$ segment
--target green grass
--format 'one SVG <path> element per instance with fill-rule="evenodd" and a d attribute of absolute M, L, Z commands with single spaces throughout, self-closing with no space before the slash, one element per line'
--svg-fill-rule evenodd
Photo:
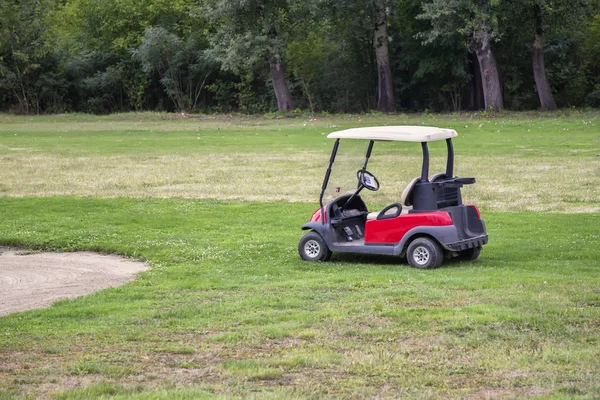
<path fill-rule="evenodd" d="M 480 155 L 483 150 L 488 155 L 505 155 L 529 157 L 546 156 L 578 156 L 582 153 L 597 156 L 599 148 L 598 112 L 575 112 L 559 114 L 544 114 L 508 113 L 500 118 L 487 118 L 477 114 L 449 115 L 397 115 L 391 116 L 363 115 L 305 118 L 275 119 L 197 117 L 183 118 L 169 114 L 125 114 L 118 116 L 65 115 L 45 117 L 27 117 L 7 116 L 0 120 L 1 154 L 15 154 L 15 148 L 26 149 L 30 152 L 76 157 L 91 155 L 109 156 L 122 154 L 167 155 L 177 154 L 248 153 L 284 153 L 293 154 L 307 152 L 329 153 L 331 145 L 323 136 L 332 131 L 354 127 L 378 125 L 415 125 L 440 126 L 456 129 L 460 135 L 455 141 L 461 155 Z M 414 155 L 414 148 L 392 143 L 381 149 L 377 153 Z M 471 140 L 479 140 L 476 145 L 470 144 Z M 481 140 L 480 134 L 485 134 L 485 140 Z"/>
<path fill-rule="evenodd" d="M 483 207 L 490 240 L 476 263 L 447 262 L 441 269 L 420 272 L 397 258 L 335 255 L 330 263 L 302 263 L 296 252 L 301 226 L 315 209 L 316 200 L 304 202 L 218 200 L 217 191 L 214 199 L 131 197 L 102 198 L 92 190 L 89 197 L 49 196 L 39 188 L 27 198 L 7 187 L 0 200 L 0 243 L 36 250 L 66 251 L 89 250 L 121 254 L 148 262 L 152 268 L 124 286 L 57 303 L 53 307 L 0 317 L 0 397 L 187 399 L 198 398 L 355 398 L 359 397 L 472 398 L 510 397 L 593 398 L 600 397 L 600 213 L 498 212 L 494 206 Z M 422 123 L 458 127 L 473 124 L 468 117 L 391 117 L 351 116 L 312 121 L 320 128 L 306 133 L 301 126 L 308 120 L 208 120 L 175 119 L 157 114 L 110 117 L 73 116 L 18 118 L 0 122 L 0 166 L 13 162 L 22 166 L 49 155 L 60 161 L 89 151 L 101 166 L 119 152 L 127 158 L 195 152 L 184 139 L 194 125 L 201 126 L 214 143 L 206 153 L 221 158 L 246 152 L 253 157 L 316 151 L 315 163 L 321 173 L 328 156 L 320 130 L 331 131 L 330 126 L 388 123 Z M 589 114 L 551 118 L 514 114 L 501 119 L 478 119 L 478 123 L 510 125 L 505 133 L 466 131 L 456 149 L 495 166 L 501 160 L 527 158 L 533 166 L 549 157 L 567 165 L 596 165 L 592 154 L 598 151 L 597 114 Z M 110 141 L 124 138 L 137 117 L 148 140 L 143 147 L 116 148 Z M 569 141 L 557 127 L 523 139 L 519 125 L 535 124 L 568 126 L 574 133 Z M 52 129 L 75 123 L 92 125 L 70 135 L 66 146 Z M 577 190 L 588 197 L 586 208 L 598 207 L 599 197 L 591 188 Z M 272 180 L 271 193 L 284 190 L 288 182 Z M 241 145 L 219 146 L 217 127 L 229 141 Z M 250 191 L 233 175 L 224 183 Z M 15 156 L 11 148 L 29 148 L 32 154 Z M 524 142 L 544 154 L 533 154 L 518 147 Z M 266 147 L 254 141 L 253 134 L 263 135 Z M 117 127 L 113 133 L 105 129 L 111 121 Z M 578 152 L 564 150 L 568 141 Z M 515 178 L 507 176 L 504 188 Z M 313 141 L 324 148 L 314 150 Z"/>

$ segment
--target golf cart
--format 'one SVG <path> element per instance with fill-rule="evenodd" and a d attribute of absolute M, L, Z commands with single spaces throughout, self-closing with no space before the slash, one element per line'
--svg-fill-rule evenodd
<path fill-rule="evenodd" d="M 485 225 L 475 205 L 462 205 L 461 186 L 475 183 L 475 178 L 462 178 L 453 176 L 454 156 L 452 138 L 458 136 L 455 130 L 416 126 L 388 126 L 347 129 L 329 134 L 328 138 L 336 139 L 320 193 L 320 208 L 314 212 L 310 221 L 302 226 L 302 230 L 310 230 L 299 242 L 298 250 L 301 258 L 307 261 L 327 261 L 336 252 L 406 256 L 409 264 L 417 269 L 438 268 L 445 258 L 459 257 L 466 260 L 474 260 L 479 256 L 482 246 L 488 242 Z M 366 169 L 375 143 L 392 141 L 412 142 L 421 143 L 423 159 L 420 177 L 412 179 L 403 192 L 399 201 L 391 204 L 379 211 L 371 212 L 361 197 L 362 190 L 377 191 L 380 187 L 378 179 Z M 332 171 L 336 157 L 347 141 L 340 145 L 340 139 L 367 139 L 366 154 L 362 160 L 362 156 L 350 191 L 345 192 L 335 183 L 331 182 Z M 445 172 L 429 176 L 429 157 L 428 142 L 445 140 L 448 153 Z M 327 192 L 332 200 L 323 204 Z"/>

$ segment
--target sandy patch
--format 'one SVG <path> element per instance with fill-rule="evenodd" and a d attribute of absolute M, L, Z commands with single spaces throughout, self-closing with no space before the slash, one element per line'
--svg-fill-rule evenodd
<path fill-rule="evenodd" d="M 146 264 L 125 259 L 121 257 L 112 255 L 102 255 L 90 252 L 64 253 L 36 253 L 30 254 L 0 246 L 0 315 L 37 308 L 47 307 L 56 301 L 92 293 L 105 288 L 119 286 L 133 279 L 135 274 L 150 268 Z"/>

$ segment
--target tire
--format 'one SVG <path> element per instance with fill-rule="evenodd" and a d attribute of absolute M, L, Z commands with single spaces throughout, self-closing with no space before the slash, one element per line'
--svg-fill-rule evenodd
<path fill-rule="evenodd" d="M 323 239 L 318 233 L 311 231 L 303 236 L 300 241 L 298 247 L 298 251 L 302 259 L 306 261 L 320 262 L 324 262 L 329 260 L 332 254 L 332 253 Z"/>
<path fill-rule="evenodd" d="M 433 240 L 425 237 L 421 237 L 415 239 L 409 244 L 406 255 L 408 263 L 414 268 L 425 269 L 437 268 L 442 264 L 444 255 L 439 245 Z"/>
<path fill-rule="evenodd" d="M 460 253 L 459 258 L 460 260 L 465 261 L 473 261 L 477 259 L 479 257 L 481 249 L 479 248 L 470 248 L 472 249 L 465 250 Z"/>

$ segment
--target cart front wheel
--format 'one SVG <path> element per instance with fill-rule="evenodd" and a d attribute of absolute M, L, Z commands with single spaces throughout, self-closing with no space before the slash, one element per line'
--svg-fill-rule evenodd
<path fill-rule="evenodd" d="M 298 251 L 302 259 L 306 261 L 322 261 L 320 262 L 328 261 L 332 254 L 322 237 L 316 232 L 312 231 L 303 236 L 298 245 Z"/>
<path fill-rule="evenodd" d="M 432 239 L 421 237 L 412 241 L 408 247 L 407 252 L 407 262 L 413 267 L 420 269 L 438 268 L 443 263 L 443 253 L 438 244 Z"/>

